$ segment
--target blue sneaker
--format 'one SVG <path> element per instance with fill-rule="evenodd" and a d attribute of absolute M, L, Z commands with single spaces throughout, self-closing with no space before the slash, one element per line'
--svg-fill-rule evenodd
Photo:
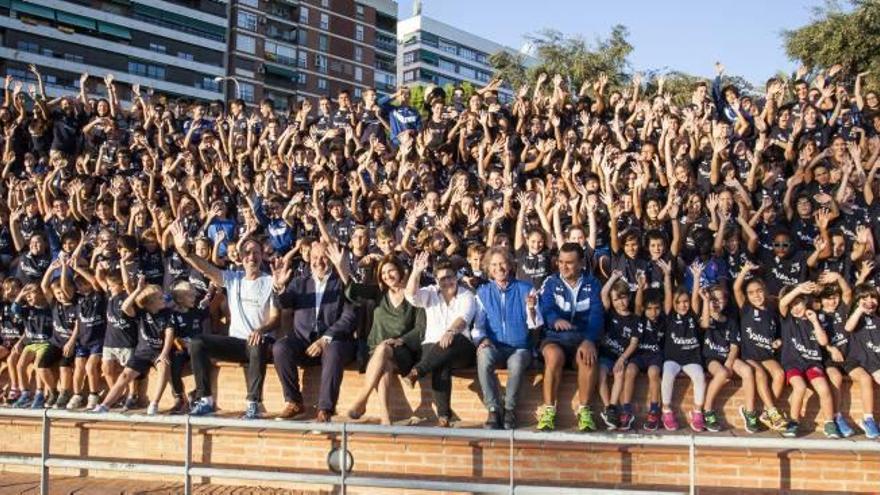
<path fill-rule="evenodd" d="M 215 406 L 202 399 L 197 402 L 190 411 L 190 416 L 204 416 L 211 415 L 215 413 Z"/>
<path fill-rule="evenodd" d="M 848 423 L 842 414 L 838 414 L 835 418 L 835 423 L 842 438 L 846 438 L 850 437 L 856 433 Z"/>
<path fill-rule="evenodd" d="M 249 401 L 245 412 L 240 419 L 248 420 L 252 420 L 261 419 L 262 415 L 260 411 L 260 404 L 257 402 Z"/>
<path fill-rule="evenodd" d="M 27 392 L 22 392 L 18 399 L 13 403 L 13 408 L 27 408 L 30 406 L 31 400 L 30 394 Z"/>
<path fill-rule="evenodd" d="M 43 392 L 39 392 L 35 394 L 34 399 L 30 406 L 31 409 L 40 409 L 44 408 L 45 404 L 45 396 Z"/>
<path fill-rule="evenodd" d="M 864 419 L 860 423 L 860 427 L 864 430 L 865 434 L 868 439 L 875 439 L 880 437 L 880 430 L 877 425 L 873 417 L 869 417 Z"/>

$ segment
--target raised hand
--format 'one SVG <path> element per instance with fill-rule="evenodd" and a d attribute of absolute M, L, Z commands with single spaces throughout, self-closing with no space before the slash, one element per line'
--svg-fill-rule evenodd
<path fill-rule="evenodd" d="M 413 261 L 413 273 L 421 273 L 425 271 L 428 267 L 429 261 L 429 253 L 423 251 L 416 255 Z"/>
<path fill-rule="evenodd" d="M 276 257 L 271 264 L 271 270 L 273 285 L 273 289 L 277 292 L 283 292 L 292 275 L 292 270 L 289 263 L 282 257 Z"/>

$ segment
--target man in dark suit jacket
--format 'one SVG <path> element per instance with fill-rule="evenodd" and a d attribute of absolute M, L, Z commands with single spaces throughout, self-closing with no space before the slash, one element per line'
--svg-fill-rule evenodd
<path fill-rule="evenodd" d="M 335 410 L 345 365 L 354 359 L 355 347 L 353 332 L 356 322 L 355 308 L 343 295 L 344 285 L 332 269 L 326 254 L 326 247 L 321 243 L 314 243 L 311 248 L 310 259 L 311 276 L 296 278 L 288 284 L 292 270 L 283 261 L 277 260 L 273 270 L 273 288 L 278 308 L 293 310 L 293 328 L 287 336 L 277 341 L 273 346 L 274 365 L 282 385 L 286 406 L 277 419 L 290 419 L 301 413 L 304 409 L 297 368 L 318 365 L 322 367 L 317 420 L 321 422 L 329 422 Z"/>

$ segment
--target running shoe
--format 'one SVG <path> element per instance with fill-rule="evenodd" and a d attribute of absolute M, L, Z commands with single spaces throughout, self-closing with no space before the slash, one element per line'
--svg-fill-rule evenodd
<path fill-rule="evenodd" d="M 556 411 L 554 406 L 548 406 L 544 406 L 539 414 L 537 429 L 540 431 L 552 431 L 555 429 L 555 425 Z"/>
<path fill-rule="evenodd" d="M 578 422 L 578 430 L 582 432 L 591 431 L 596 431 L 597 428 L 594 420 L 591 408 L 588 406 L 580 406 L 577 412 Z"/>

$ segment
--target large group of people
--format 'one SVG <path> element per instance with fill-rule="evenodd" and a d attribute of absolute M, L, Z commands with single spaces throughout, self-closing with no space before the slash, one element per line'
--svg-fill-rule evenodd
<path fill-rule="evenodd" d="M 270 99 L 249 107 L 243 100 L 207 102 L 173 99 L 82 74 L 79 94 L 48 98 L 39 68 L 29 66 L 30 82 L 6 77 L 0 117 L 2 164 L 0 215 L 0 320 L 3 397 L 10 407 L 86 409 L 96 412 L 143 407 L 154 415 L 168 383 L 175 400 L 170 413 L 204 415 L 216 412 L 211 362 L 239 362 L 247 369 L 246 420 L 264 416 L 263 387 L 271 363 L 283 390 L 284 408 L 273 415 L 280 420 L 307 416 L 297 370 L 320 366 L 317 421 L 330 421 L 336 412 L 345 368 L 359 365 L 365 383 L 343 415 L 358 420 L 375 399 L 383 425 L 393 422 L 392 380 L 430 385 L 439 425 L 453 423 L 452 371 L 474 366 L 487 412 L 486 428 L 511 429 L 521 425 L 520 386 L 532 368 L 541 374 L 542 404 L 536 413 L 538 430 L 555 430 L 560 384 L 576 379 L 578 430 L 678 430 L 681 417 L 695 431 L 741 428 L 752 434 L 766 427 L 788 437 L 813 428 L 801 418 L 808 392 L 818 396 L 820 429 L 827 437 L 880 436 L 872 412 L 880 365 L 877 171 L 880 167 L 880 99 L 862 86 L 867 74 L 846 74 L 839 66 L 768 79 L 762 94 L 745 94 L 726 82 L 720 63 L 715 80 L 697 82 L 685 102 L 665 92 L 662 79 L 648 95 L 639 76 L 614 87 L 603 73 L 573 89 L 562 76 L 543 74 L 502 102 L 499 79 L 469 95 L 430 88 L 421 109 L 411 106 L 407 87 L 381 99 L 370 89 L 356 102 L 348 91 L 275 109 Z M 725 386 L 741 387 L 740 418 L 723 418 L 717 406 Z M 674 403 L 681 373 L 689 380 L 689 404 Z M 844 380 L 852 382 L 852 410 L 842 410 Z M 182 376 L 193 374 L 196 390 L 187 391 Z M 503 391 L 496 370 L 508 369 Z M 145 394 L 144 376 L 155 382 Z"/>

